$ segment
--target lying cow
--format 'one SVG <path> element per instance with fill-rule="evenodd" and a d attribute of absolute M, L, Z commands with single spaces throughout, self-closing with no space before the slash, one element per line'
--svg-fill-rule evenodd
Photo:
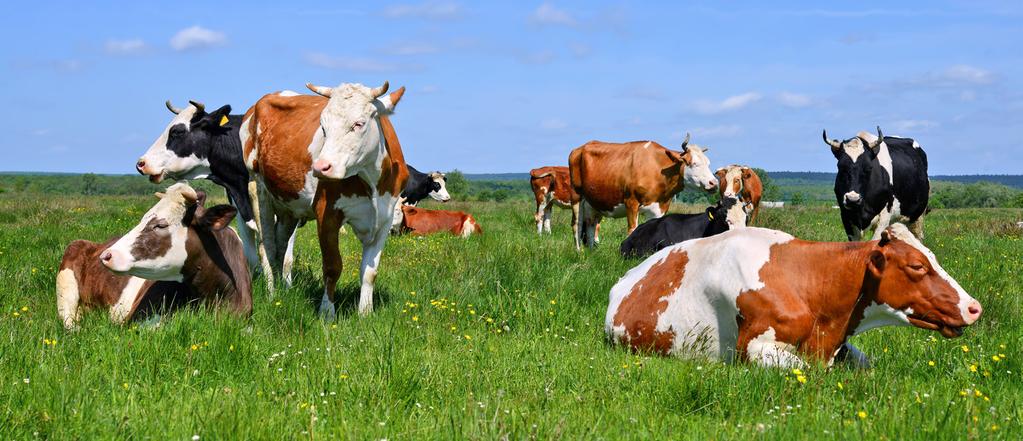
<path fill-rule="evenodd" d="M 471 215 L 460 211 L 434 210 L 419 208 L 400 203 L 396 206 L 393 223 L 392 231 L 402 235 L 408 233 L 421 236 L 445 231 L 461 237 L 466 238 L 473 234 L 482 234 L 483 230 Z"/>
<path fill-rule="evenodd" d="M 103 244 L 81 241 L 72 242 L 65 252 L 57 278 L 58 313 L 68 329 L 73 329 L 80 315 L 80 307 L 111 306 L 111 319 L 116 323 L 122 323 L 130 319 L 143 303 L 157 303 L 164 301 L 177 304 L 197 301 L 224 308 L 238 315 L 248 316 L 252 309 L 249 273 L 240 239 L 232 229 L 226 227 L 235 216 L 236 209 L 226 204 L 204 209 L 205 193 L 196 191 L 183 182 L 169 187 L 166 194 L 158 194 L 161 200 L 144 215 L 141 222 L 124 236 Z"/>
<path fill-rule="evenodd" d="M 934 255 L 901 224 L 893 224 L 882 233 L 880 241 L 843 243 L 801 241 L 783 232 L 759 228 L 745 228 L 665 248 L 628 272 L 611 290 L 604 328 L 613 340 L 637 350 L 651 350 L 663 354 L 710 357 L 724 361 L 749 361 L 765 366 L 799 367 L 812 360 L 831 364 L 849 337 L 873 328 L 890 325 L 910 325 L 939 332 L 947 338 L 957 337 L 981 316 L 981 304 L 965 292 L 939 265 Z"/>
<path fill-rule="evenodd" d="M 732 165 L 718 169 L 715 174 L 719 182 L 719 195 L 722 197 L 736 197 L 745 205 L 750 206 L 747 209 L 750 213 L 748 224 L 752 224 L 758 214 L 763 191 L 762 183 L 758 175 L 749 167 L 738 165 Z"/>
<path fill-rule="evenodd" d="M 623 257 L 636 257 L 647 256 L 668 246 L 688 240 L 712 236 L 733 229 L 746 227 L 746 216 L 745 205 L 733 197 L 725 197 L 714 206 L 709 207 L 701 214 L 671 214 L 658 218 L 650 219 L 639 226 L 621 243 L 620 252 Z"/>
<path fill-rule="evenodd" d="M 401 197 L 404 198 L 406 204 L 414 206 L 420 201 L 429 197 L 441 202 L 446 202 L 450 200 L 450 196 L 446 188 L 446 176 L 442 173 L 438 171 L 427 173 L 422 173 L 410 165 L 407 165 L 409 176 L 405 189 L 401 193 Z"/>

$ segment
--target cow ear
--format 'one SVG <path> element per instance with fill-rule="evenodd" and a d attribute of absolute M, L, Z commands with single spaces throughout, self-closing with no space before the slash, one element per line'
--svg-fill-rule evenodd
<path fill-rule="evenodd" d="M 220 230 L 229 225 L 235 216 L 237 211 L 235 208 L 229 205 L 218 205 L 204 211 L 198 221 L 198 226 L 215 231 Z"/>
<path fill-rule="evenodd" d="M 229 116 L 232 109 L 230 105 L 225 105 L 221 107 L 203 117 L 202 123 L 207 127 L 213 129 L 226 129 L 230 128 L 230 123 Z"/>
<path fill-rule="evenodd" d="M 752 169 L 748 167 L 743 167 L 742 170 L 742 177 L 745 179 L 749 179 L 752 177 L 753 173 Z"/>
<path fill-rule="evenodd" d="M 872 250 L 869 255 L 867 265 L 867 269 L 875 278 L 880 278 L 886 267 L 886 257 L 880 250 Z"/>
<path fill-rule="evenodd" d="M 666 155 L 673 161 L 677 163 L 682 163 L 689 164 L 691 161 L 691 157 L 689 152 L 687 151 L 683 153 L 676 152 L 671 150 L 665 149 Z"/>
<path fill-rule="evenodd" d="M 388 112 L 392 112 L 396 106 L 403 96 L 406 90 L 404 85 L 397 90 L 379 99 L 383 106 Z"/>

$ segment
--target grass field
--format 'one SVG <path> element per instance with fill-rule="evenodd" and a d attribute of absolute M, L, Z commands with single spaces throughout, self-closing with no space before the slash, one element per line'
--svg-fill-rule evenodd
<path fill-rule="evenodd" d="M 189 311 L 166 317 L 159 326 L 113 326 L 103 310 L 86 315 L 80 333 L 66 334 L 56 316 L 53 279 L 65 244 L 76 238 L 99 240 L 128 231 L 153 202 L 153 198 L 16 196 L 8 193 L 0 197 L 0 439 L 250 439 L 667 439 L 1023 439 L 1023 323 L 1020 300 L 1023 265 L 1019 210 L 935 210 L 928 219 L 926 241 L 944 267 L 985 306 L 985 315 L 958 340 L 914 328 L 883 328 L 852 339 L 875 362 L 872 370 L 810 368 L 799 376 L 789 371 L 637 355 L 604 343 L 603 322 L 609 288 L 635 262 L 621 261 L 616 250 L 625 230 L 623 220 L 605 222 L 602 247 L 579 255 L 573 250 L 566 211 L 556 211 L 553 236 L 537 238 L 529 203 L 451 203 L 445 207 L 472 211 L 487 233 L 465 241 L 447 236 L 392 238 L 385 249 L 374 314 L 364 319 L 353 313 L 360 248 L 351 234 L 342 236 L 345 267 L 341 290 L 345 298 L 336 323 L 321 322 L 314 310 L 322 289 L 314 227 L 303 227 L 297 245 L 296 284 L 270 299 L 258 280 L 252 320 L 238 320 L 205 311 Z M 763 210 L 762 224 L 806 239 L 843 240 L 837 211 L 824 208 Z"/>

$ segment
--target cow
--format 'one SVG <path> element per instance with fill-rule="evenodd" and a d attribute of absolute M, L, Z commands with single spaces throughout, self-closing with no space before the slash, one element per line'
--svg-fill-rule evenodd
<path fill-rule="evenodd" d="M 879 239 L 881 232 L 894 221 L 904 221 L 916 237 L 923 240 L 923 217 L 927 209 L 930 189 L 927 173 L 927 155 L 914 139 L 895 137 L 885 137 L 877 126 L 877 137 L 862 131 L 855 137 L 843 141 L 829 139 L 825 130 L 822 135 L 838 162 L 834 189 L 848 241 L 862 240 L 864 230 L 874 228 L 873 240 Z"/>
<path fill-rule="evenodd" d="M 859 353 L 846 342 L 849 337 L 880 326 L 907 325 L 937 331 L 946 338 L 958 337 L 982 315 L 982 305 L 970 295 L 939 265 L 935 257 L 903 224 L 894 224 L 882 231 L 880 240 L 867 242 L 815 242 L 799 240 L 784 232 L 754 227 L 733 230 L 712 237 L 684 242 L 659 251 L 626 273 L 610 291 L 604 329 L 611 340 L 635 350 L 684 357 L 705 357 L 727 362 L 746 361 L 763 366 L 800 367 L 812 362 L 833 363 L 843 348 Z"/>
<path fill-rule="evenodd" d="M 457 237 L 467 238 L 474 234 L 482 234 L 483 230 L 472 215 L 459 211 L 425 209 L 399 203 L 396 207 L 393 222 L 393 230 L 399 234 L 411 234 L 419 236 L 442 232 L 449 232 Z"/>
<path fill-rule="evenodd" d="M 175 107 L 169 99 L 165 104 L 168 110 L 175 115 L 156 140 L 136 162 L 136 170 L 155 184 L 165 180 L 175 181 L 197 179 L 207 179 L 224 188 L 230 203 L 238 209 L 238 231 L 244 245 L 249 266 L 258 269 L 258 260 L 254 234 L 257 227 L 248 189 L 250 174 L 243 161 L 239 130 L 244 116 L 231 114 L 231 105 L 225 105 L 211 112 L 207 112 L 204 104 L 191 99 L 185 108 Z"/>
<path fill-rule="evenodd" d="M 625 258 L 646 256 L 668 246 L 688 240 L 712 236 L 733 229 L 746 227 L 746 206 L 733 196 L 725 196 L 715 205 L 698 214 L 671 214 L 648 220 L 635 229 L 620 245 L 620 254 Z"/>
<path fill-rule="evenodd" d="M 427 173 L 422 173 L 410 165 L 407 165 L 409 176 L 407 184 L 401 194 L 405 204 L 415 206 L 423 199 L 429 197 L 441 202 L 446 202 L 450 200 L 450 196 L 446 188 L 446 176 L 442 173 L 438 171 Z"/>
<path fill-rule="evenodd" d="M 248 316 L 252 310 L 250 277 L 240 238 L 228 226 L 237 210 L 229 205 L 219 205 L 208 209 L 204 208 L 205 194 L 179 182 L 168 188 L 165 194 L 158 194 L 160 201 L 143 216 L 141 222 L 125 235 L 100 244 L 79 239 L 68 245 L 59 268 L 56 283 L 58 313 L 66 329 L 75 330 L 83 308 L 110 307 L 110 319 L 115 323 L 124 323 L 143 311 L 147 313 L 161 307 L 172 309 L 191 303 L 200 303 L 220 307 L 239 316 Z"/>
<path fill-rule="evenodd" d="M 758 214 L 763 191 L 762 183 L 756 172 L 749 167 L 738 165 L 731 165 L 717 170 L 715 175 L 719 183 L 719 194 L 722 198 L 727 197 L 737 197 L 743 204 L 748 206 L 747 210 L 750 214 L 748 224 L 752 224 Z"/>
<path fill-rule="evenodd" d="M 536 203 L 535 221 L 537 228 L 537 233 L 541 235 L 545 232 L 551 233 L 550 219 L 553 207 L 568 208 L 572 209 L 572 217 L 571 224 L 574 233 L 577 229 L 578 223 L 579 196 L 571 185 L 568 166 L 544 166 L 530 170 L 530 182 Z M 595 228 L 595 241 L 599 243 L 599 223 Z"/>
<path fill-rule="evenodd" d="M 644 212 L 650 217 L 660 217 L 669 209 L 673 196 L 682 190 L 685 182 L 711 192 L 717 187 L 717 181 L 709 167 L 709 160 L 705 154 L 708 149 L 690 145 L 688 132 L 679 152 L 669 150 L 652 141 L 637 141 L 626 143 L 611 143 L 591 141 L 573 150 L 569 157 L 570 178 L 572 187 L 580 196 L 580 222 L 576 236 L 576 248 L 581 250 L 581 245 L 593 246 L 596 225 L 602 217 L 627 217 L 629 235 L 637 227 L 639 212 Z"/>
<path fill-rule="evenodd" d="M 316 220 L 323 267 L 324 291 L 319 307 L 321 317 L 331 321 L 336 317 L 335 300 L 336 285 L 341 273 L 341 258 L 338 246 L 338 235 L 343 223 L 349 223 L 363 247 L 360 275 L 361 284 L 358 308 L 360 315 L 368 315 L 373 309 L 373 291 L 381 253 L 389 234 L 395 205 L 408 180 L 408 173 L 399 141 L 388 116 L 404 94 L 404 87 L 387 95 L 388 82 L 381 87 L 371 88 L 358 84 L 342 84 L 335 88 L 306 84 L 317 96 L 279 93 L 264 96 L 246 114 L 241 135 L 246 162 L 255 173 L 257 209 L 256 214 L 267 256 L 279 255 L 285 239 L 287 248 L 293 247 L 293 234 L 298 221 L 312 215 Z"/>

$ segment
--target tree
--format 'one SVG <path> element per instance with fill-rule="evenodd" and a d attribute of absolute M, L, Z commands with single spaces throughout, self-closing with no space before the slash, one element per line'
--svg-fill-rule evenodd
<path fill-rule="evenodd" d="M 460 199 L 464 199 L 468 195 L 469 187 L 468 181 L 464 176 L 462 172 L 456 169 L 446 173 L 446 187 L 449 193 L 454 197 Z"/>
<path fill-rule="evenodd" d="M 753 168 L 753 171 L 757 174 L 761 181 L 763 189 L 762 200 L 771 201 L 778 201 L 781 196 L 780 188 L 773 182 L 768 174 L 764 169 L 758 168 Z"/>
<path fill-rule="evenodd" d="M 791 197 L 789 202 L 793 205 L 800 205 L 804 204 L 806 199 L 805 195 L 801 192 L 795 192 Z"/>

